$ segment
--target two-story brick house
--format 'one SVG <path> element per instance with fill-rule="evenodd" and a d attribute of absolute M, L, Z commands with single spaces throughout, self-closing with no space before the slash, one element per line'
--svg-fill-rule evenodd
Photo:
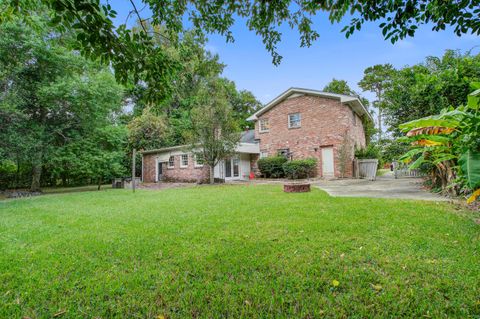
<path fill-rule="evenodd" d="M 297 88 L 290 88 L 247 119 L 255 122 L 255 129 L 243 134 L 235 156 L 220 163 L 214 169 L 215 177 L 227 180 L 248 179 L 251 172 L 257 173 L 256 162 L 260 157 L 280 155 L 293 159 L 314 157 L 318 160 L 317 175 L 323 177 L 353 176 L 354 147 L 365 147 L 365 134 L 362 118 L 371 116 L 357 97 Z M 142 179 L 146 182 L 155 182 L 161 180 L 197 181 L 208 179 L 208 169 L 194 159 L 185 146 L 146 151 L 142 153 Z"/>

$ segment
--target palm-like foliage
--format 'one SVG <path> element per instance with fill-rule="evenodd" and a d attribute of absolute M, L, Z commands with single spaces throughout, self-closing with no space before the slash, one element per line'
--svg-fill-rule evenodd
<path fill-rule="evenodd" d="M 468 96 L 468 104 L 455 109 L 443 110 L 440 114 L 419 119 L 402 124 L 400 128 L 407 135 L 401 139 L 411 143 L 412 149 L 401 157 L 403 161 L 411 163 L 409 168 L 414 169 L 422 166 L 428 169 L 435 184 L 440 186 L 445 190 L 456 192 L 460 191 L 458 185 L 463 185 L 472 194 L 468 201 L 473 202 L 480 194 L 480 170 L 480 83 L 473 83 L 472 86 L 478 90 Z"/>

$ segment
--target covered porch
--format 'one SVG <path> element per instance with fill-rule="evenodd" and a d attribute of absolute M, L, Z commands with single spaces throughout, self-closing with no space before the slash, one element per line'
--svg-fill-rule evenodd
<path fill-rule="evenodd" d="M 236 180 L 248 180 L 252 169 L 252 164 L 257 160 L 260 153 L 259 146 L 257 143 L 240 143 L 236 150 L 234 155 L 221 161 L 215 166 L 214 171 L 214 178 L 217 179 L 225 180 L 226 182 Z"/>

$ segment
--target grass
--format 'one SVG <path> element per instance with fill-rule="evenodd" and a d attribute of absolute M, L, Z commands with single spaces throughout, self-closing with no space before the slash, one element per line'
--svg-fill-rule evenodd
<path fill-rule="evenodd" d="M 390 173 L 390 169 L 378 169 L 377 172 L 377 176 L 382 176 L 388 173 L 389 171 Z"/>
<path fill-rule="evenodd" d="M 80 318 L 241 318 L 388 318 L 408 317 L 447 318 L 478 318 L 480 311 L 480 226 L 458 213 L 448 204 L 428 202 L 358 198 L 334 198 L 319 190 L 301 194 L 285 194 L 278 185 L 237 186 L 223 185 L 152 191 L 115 190 L 52 195 L 0 202 L 0 318 Z"/>

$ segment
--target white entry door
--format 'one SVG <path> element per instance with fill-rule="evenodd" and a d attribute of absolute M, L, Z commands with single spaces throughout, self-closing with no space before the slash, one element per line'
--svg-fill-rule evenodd
<path fill-rule="evenodd" d="M 333 147 L 323 147 L 322 149 L 321 147 L 322 153 L 322 175 L 325 176 L 333 176 L 334 174 L 334 164 Z"/>

